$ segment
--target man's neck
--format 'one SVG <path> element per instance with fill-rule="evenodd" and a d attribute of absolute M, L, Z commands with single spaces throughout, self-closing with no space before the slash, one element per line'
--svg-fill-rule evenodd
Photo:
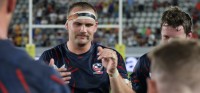
<path fill-rule="evenodd" d="M 76 45 L 69 41 L 67 42 L 67 46 L 70 52 L 77 54 L 82 54 L 87 52 L 87 50 L 88 52 L 91 46 L 91 43 L 89 43 L 83 46 Z"/>
<path fill-rule="evenodd" d="M 0 13 L 0 21 L 1 19 L 0 24 L 0 39 L 2 40 L 7 39 L 7 34 L 8 30 L 7 32 L 8 29 L 8 25 L 9 23 L 5 14 Z"/>
<path fill-rule="evenodd" d="M 7 29 L 1 28 L 0 26 L 0 40 L 4 40 L 7 39 Z M 0 24 L 1 26 L 1 22 Z"/>

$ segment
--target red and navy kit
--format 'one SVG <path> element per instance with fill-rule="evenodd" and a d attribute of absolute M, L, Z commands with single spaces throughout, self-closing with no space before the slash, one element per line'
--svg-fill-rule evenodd
<path fill-rule="evenodd" d="M 101 60 L 97 60 L 98 56 L 98 54 L 97 56 L 98 51 L 97 47 L 102 45 L 98 45 L 97 43 L 92 43 L 91 47 L 90 48 L 86 53 L 80 54 L 78 55 L 71 52 L 69 50 L 67 47 L 66 43 L 64 43 L 46 51 L 41 55 L 40 60 L 42 60 L 48 64 L 51 58 L 54 58 L 55 64 L 59 68 L 65 64 L 65 66 L 67 69 L 67 71 L 71 72 L 71 79 L 69 84 L 72 93 L 109 93 L 110 87 L 109 78 L 105 68 L 103 66 L 101 62 Z M 125 64 L 120 54 L 117 51 L 118 61 L 118 65 L 117 67 L 120 74 L 123 78 L 127 79 L 127 72 L 125 66 Z M 105 48 L 104 46 L 101 47 Z"/>
<path fill-rule="evenodd" d="M 151 63 L 147 55 L 148 54 L 144 54 L 144 55 L 140 57 L 133 71 L 133 72 L 130 77 L 131 79 L 133 91 L 134 89 L 136 92 L 137 93 L 147 93 L 147 84 L 146 79 L 149 78 L 150 78 L 150 65 Z"/>
<path fill-rule="evenodd" d="M 38 62 L 36 62 L 31 58 L 29 57 L 27 53 L 19 49 L 15 48 L 13 44 L 8 40 L 0 40 L 0 47 L 1 45 L 0 52 L 0 93 L 70 93 L 69 88 L 64 85 L 63 81 L 59 78 L 61 78 L 55 70 L 45 65 Z"/>

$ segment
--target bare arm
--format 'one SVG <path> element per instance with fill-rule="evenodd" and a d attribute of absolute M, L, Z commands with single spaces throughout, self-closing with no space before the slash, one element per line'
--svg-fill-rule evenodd
<path fill-rule="evenodd" d="M 98 51 L 99 51 L 98 55 L 99 55 L 98 59 L 103 61 L 102 62 L 103 65 L 106 69 L 109 76 L 110 82 L 111 92 L 114 93 L 136 93 L 132 90 L 131 85 L 129 82 L 125 82 L 125 79 L 124 79 L 120 76 L 118 71 L 117 68 L 118 60 L 116 52 L 110 49 L 105 48 L 103 49 L 102 47 L 98 47 Z"/>
<path fill-rule="evenodd" d="M 127 79 L 123 79 L 120 75 L 116 76 L 117 77 L 109 75 L 110 82 L 111 90 L 112 93 L 135 93 L 132 89 L 131 84 Z M 115 73 L 120 73 L 118 71 Z"/>

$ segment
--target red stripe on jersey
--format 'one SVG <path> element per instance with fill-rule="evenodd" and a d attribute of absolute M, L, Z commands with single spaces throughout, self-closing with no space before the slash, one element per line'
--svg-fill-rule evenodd
<path fill-rule="evenodd" d="M 71 93 L 75 93 L 75 84 L 74 82 L 72 89 L 71 88 Z"/>
<path fill-rule="evenodd" d="M 72 67 L 68 67 L 67 70 L 68 71 L 72 69 Z"/>
<path fill-rule="evenodd" d="M 2 92 L 3 93 L 8 93 L 8 91 L 1 81 L 0 82 L 0 89 Z"/>
<path fill-rule="evenodd" d="M 66 63 L 69 64 L 70 61 L 66 58 L 64 58 Z"/>
<path fill-rule="evenodd" d="M 80 69 L 76 68 L 75 69 L 70 72 L 72 73 L 76 71 Z"/>
<path fill-rule="evenodd" d="M 119 58 L 120 58 L 120 61 L 124 60 L 123 59 L 121 55 Z"/>
<path fill-rule="evenodd" d="M 139 80 L 136 80 L 132 81 L 136 83 L 137 82 L 141 82 Z"/>
<path fill-rule="evenodd" d="M 117 68 L 119 68 L 123 70 L 126 70 L 121 66 L 117 66 Z"/>
<path fill-rule="evenodd" d="M 56 54 L 57 59 L 59 59 L 59 56 L 56 50 L 56 49 L 53 50 L 57 53 Z"/>
<path fill-rule="evenodd" d="M 59 84 L 64 85 L 64 81 L 63 81 L 56 76 L 55 75 L 51 75 L 51 77 L 50 78 L 54 81 Z"/>
<path fill-rule="evenodd" d="M 18 78 L 20 81 L 26 92 L 26 93 L 30 93 L 30 90 L 26 81 L 24 78 L 24 76 L 20 69 L 16 69 L 16 73 Z"/>

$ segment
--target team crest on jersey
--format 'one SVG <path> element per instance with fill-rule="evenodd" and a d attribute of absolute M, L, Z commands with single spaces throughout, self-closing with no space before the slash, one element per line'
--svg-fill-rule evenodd
<path fill-rule="evenodd" d="M 95 74 L 103 74 L 102 68 L 103 69 L 102 63 L 94 63 L 92 66 L 94 72 L 92 73 Z"/>

